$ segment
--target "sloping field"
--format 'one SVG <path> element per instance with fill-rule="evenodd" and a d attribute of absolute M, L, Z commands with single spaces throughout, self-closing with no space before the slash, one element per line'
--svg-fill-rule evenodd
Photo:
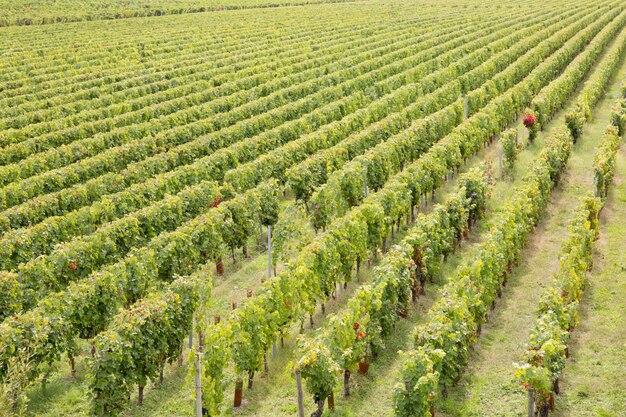
<path fill-rule="evenodd" d="M 494 416 L 619 414 L 621 392 L 617 387 L 621 356 L 614 348 L 620 329 L 606 323 L 622 320 L 624 274 L 616 244 L 623 223 L 623 152 L 618 150 L 626 123 L 626 4 L 620 1 L 484 2 L 478 0 L 329 2 L 244 0 L 222 3 L 211 0 L 0 2 L 0 416 L 305 416 Z M 594 356 L 608 364 L 598 369 Z M 613 192 L 613 175 L 621 185 Z"/>

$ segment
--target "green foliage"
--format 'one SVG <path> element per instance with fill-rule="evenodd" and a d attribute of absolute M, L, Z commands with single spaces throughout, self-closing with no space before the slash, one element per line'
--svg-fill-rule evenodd
<path fill-rule="evenodd" d="M 514 163 L 517 156 L 518 151 L 517 142 L 517 129 L 508 129 L 501 134 L 500 139 L 502 144 L 502 148 L 504 164 L 505 168 L 509 171 L 513 170 Z"/>
<path fill-rule="evenodd" d="M 548 60 L 534 76 L 542 82 L 525 84 L 520 91 L 510 91 L 498 96 L 482 111 L 473 116 L 454 133 L 433 146 L 419 161 L 407 167 L 379 192 L 372 193 L 358 206 L 350 211 L 349 216 L 357 215 L 362 209 L 368 228 L 367 242 L 380 242 L 391 225 L 408 212 L 412 203 L 418 201 L 415 197 L 425 194 L 439 185 L 444 175 L 462 163 L 464 159 L 476 152 L 489 137 L 499 132 L 514 115 L 529 102 L 533 94 L 549 80 L 548 75 L 560 68 L 576 54 L 583 40 L 561 51 L 558 57 Z M 534 176 L 527 190 L 528 195 L 515 203 L 521 207 L 510 210 L 514 217 L 503 220 L 502 230 L 512 230 L 507 240 L 502 240 L 503 236 L 491 242 L 490 251 L 485 255 L 489 269 L 481 268 L 476 272 L 491 277 L 490 282 L 501 283 L 502 275 L 493 272 L 509 267 L 498 254 L 505 253 L 510 258 L 518 257 L 523 238 L 547 203 L 546 195 L 557 180 L 569 154 L 571 139 L 565 132 L 559 132 L 539 158 L 545 165 L 540 164 L 532 171 Z M 328 243 L 336 238 L 333 222 L 327 232 L 320 235 L 276 280 L 283 283 L 282 288 L 292 289 L 291 295 L 297 303 L 286 319 L 278 321 L 281 327 L 306 313 L 312 312 L 318 297 L 328 296 L 341 276 L 339 272 L 341 263 L 337 248 L 329 247 Z M 251 345 L 264 346 L 264 340 L 273 340 L 280 332 L 263 330 L 249 335 L 260 339 L 259 343 L 251 340 Z M 476 294 L 482 302 L 493 296 L 496 286 L 491 284 L 485 294 L 482 287 L 476 287 Z M 589 39 L 600 29 L 604 21 L 598 21 L 580 37 Z M 322 227 L 330 216 L 328 208 L 318 206 L 311 208 L 326 210 L 316 227 Z M 473 313 L 485 310 L 475 308 L 479 303 L 473 303 L 465 307 Z M 530 72 L 533 67 L 528 61 L 519 64 Z M 466 340 L 471 340 L 473 334 L 471 326 L 467 331 Z M 450 110 L 462 114 L 461 103 Z M 329 194 L 323 199 L 337 206 Z M 388 160 L 393 164 L 398 160 L 390 156 Z M 264 295 L 268 285 L 271 280 L 261 290 Z M 382 234 L 372 237 L 370 231 Z M 527 207 L 533 207 L 528 211 L 522 211 Z"/>
<path fill-rule="evenodd" d="M 598 227 L 597 217 L 602 204 L 599 199 L 587 195 L 581 202 L 574 214 L 569 227 L 570 233 L 564 244 L 560 259 L 560 267 L 553 277 L 554 283 L 545 290 L 539 303 L 538 316 L 530 335 L 530 344 L 522 359 L 522 363 L 516 365 L 516 376 L 525 389 L 535 391 L 537 404 L 545 404 L 550 397 L 554 382 L 558 379 L 565 364 L 566 350 L 570 332 L 577 324 L 577 306 L 582 296 L 586 281 L 586 275 L 591 266 L 594 241 L 597 237 Z"/>
<path fill-rule="evenodd" d="M 181 354 L 183 340 L 191 329 L 193 314 L 198 302 L 198 289 L 206 284 L 195 279 L 179 278 L 164 291 L 150 294 L 127 309 L 119 312 L 112 320 L 108 330 L 98 335 L 95 339 L 96 355 L 90 363 L 91 370 L 88 384 L 94 395 L 93 414 L 100 416 L 113 416 L 118 414 L 128 401 L 132 387 L 136 384 L 143 388 L 149 379 L 156 380 L 166 361 L 171 362 Z"/>
<path fill-rule="evenodd" d="M 370 36 L 368 28 L 342 32 L 341 40 L 328 37 L 321 53 L 308 42 L 323 33 L 315 28 L 305 37 L 267 41 L 276 60 L 265 64 L 266 50 L 243 35 L 246 47 L 234 55 L 242 43 L 226 39 L 215 50 L 204 37 L 201 42 L 153 37 L 125 45 L 116 36 L 94 49 L 77 37 L 72 51 L 40 49 L 24 56 L 17 49 L 7 56 L 8 65 L 30 72 L 3 80 L 0 89 L 5 94 L 0 136 L 0 233 L 0 286 L 6 294 L 0 302 L 4 321 L 0 327 L 0 376 L 10 375 L 13 358 L 25 366 L 28 382 L 51 369 L 62 354 L 77 354 L 76 337 L 95 340 L 100 349 L 94 363 L 95 410 L 111 415 L 123 407 L 133 386 L 146 384 L 165 363 L 180 354 L 181 342 L 200 293 L 176 276 L 193 272 L 201 262 L 221 259 L 225 247 L 239 248 L 263 226 L 278 222 L 283 184 L 287 181 L 301 201 L 316 203 L 311 211 L 317 229 L 324 229 L 280 275 L 258 288 L 257 296 L 219 326 L 198 327 L 211 343 L 204 358 L 205 406 L 217 414 L 230 376 L 226 368 L 235 362 L 238 376 L 259 369 L 263 353 L 340 284 L 351 279 L 355 264 L 378 252 L 388 234 L 417 204 L 529 103 L 531 97 L 569 62 L 603 27 L 598 44 L 617 32 L 609 20 L 620 12 L 613 9 L 602 16 L 598 10 L 577 21 L 572 14 L 554 27 L 533 17 L 533 25 L 498 22 L 498 32 L 474 15 L 470 21 L 483 23 L 480 30 L 457 31 L 458 22 L 438 23 L 439 28 L 406 29 L 405 38 L 396 39 L 387 28 Z M 337 370 L 331 359 L 350 369 L 373 349 L 381 348 L 399 313 L 405 309 L 416 282 L 436 273 L 440 257 L 448 254 L 484 207 L 483 178 L 463 178 L 460 192 L 416 222 L 420 225 L 397 247 L 392 248 L 376 270 L 373 282 L 357 293 L 346 313 L 332 317 L 332 347 L 329 362 L 315 368 L 320 380 L 310 389 L 323 399 Z M 468 328 L 448 326 L 462 333 L 462 339 L 437 339 L 445 348 L 472 337 L 472 328 L 484 320 L 484 311 L 502 277 L 478 286 L 469 278 L 503 266 L 495 257 L 485 253 L 485 262 L 464 270 L 464 285 L 449 290 L 449 298 L 463 300 L 438 311 L 447 319 L 467 317 Z M 574 324 L 576 307 L 560 309 L 553 297 L 543 300 Z M 442 384 L 456 371 L 444 358 L 428 367 L 446 369 Z M 560 153 L 553 153 L 554 166 L 546 172 L 552 182 L 558 180 Z M 493 240 L 492 247 L 514 259 L 517 250 Z M 433 392 L 440 376 L 425 379 L 419 392 Z M 139 59 L 138 73 L 123 80 L 134 59 Z M 470 118 L 464 122 L 461 94 L 466 94 Z M 86 80 L 93 61 L 103 71 Z M 217 66 L 191 54 L 210 53 Z M 510 236 L 519 245 L 524 238 L 518 229 Z M 528 199 L 536 198 L 548 186 L 541 184 Z M 358 55 L 345 53 L 359 39 Z M 18 39 L 13 31 L 7 31 L 8 46 Z M 506 223 L 513 228 L 524 219 L 521 215 Z M 13 272 L 19 265 L 24 283 Z M 578 280 L 568 290 L 577 294 Z M 55 67 L 39 66 L 49 59 Z M 596 40 L 587 49 L 597 51 Z M 75 54 L 81 47 L 92 52 Z M 420 35 L 420 42 L 407 41 Z"/>
<path fill-rule="evenodd" d="M 332 185 L 337 189 L 343 187 L 345 197 L 353 202 L 360 201 L 364 190 L 357 186 L 359 181 L 375 189 L 380 187 L 381 175 L 387 175 L 398 170 L 408 158 L 413 159 L 426 151 L 430 144 L 431 133 L 435 133 L 434 141 L 447 133 L 448 126 L 436 132 L 424 131 L 429 124 L 419 120 L 428 115 L 434 119 L 436 112 L 442 117 L 445 106 L 461 109 L 461 102 L 455 102 L 462 91 L 467 92 L 470 114 L 474 113 L 517 81 L 521 80 L 522 73 L 511 70 L 503 71 L 507 64 L 524 55 L 520 62 L 511 66 L 517 68 L 530 68 L 551 54 L 555 45 L 540 44 L 530 56 L 523 53 L 538 45 L 545 36 L 544 31 L 528 30 L 530 35 L 525 42 L 512 45 L 506 37 L 499 46 L 508 45 L 507 49 L 480 63 L 486 56 L 480 52 L 468 57 L 466 62 L 457 62 L 438 72 L 426 77 L 400 97 L 386 102 L 386 110 L 391 111 L 406 99 L 410 100 L 417 94 L 414 103 L 397 113 L 393 113 L 370 128 L 343 141 L 323 152 L 319 152 L 287 171 L 288 185 L 295 193 L 297 199 L 308 202 L 316 190 L 332 178 L 341 178 L 337 185 Z M 480 64 L 471 71 L 467 71 L 467 62 Z M 339 172 L 332 174 L 337 170 L 353 173 L 346 176 Z M 439 118 L 437 123 L 439 127 L 447 125 Z M 411 138 L 420 138 L 420 142 L 411 142 Z M 489 79 L 493 74 L 497 83 Z M 455 53 L 449 50 L 444 56 Z M 424 143 L 424 138 L 429 138 L 429 143 Z"/>
<path fill-rule="evenodd" d="M 549 373 L 547 369 L 543 367 L 536 367 L 525 363 L 517 367 L 515 373 L 516 376 L 524 388 L 529 389 L 533 388 L 541 402 L 546 402 L 549 398 L 552 387 L 552 382 L 550 379 Z"/>
<path fill-rule="evenodd" d="M 220 411 L 220 407 L 224 399 L 225 390 L 228 386 L 229 380 L 226 374 L 227 365 L 231 352 L 229 343 L 232 339 L 232 329 L 224 326 L 210 326 L 204 334 L 205 345 L 203 349 L 202 360 L 202 403 L 204 408 L 207 409 L 210 415 L 219 415 Z"/>
<path fill-rule="evenodd" d="M 319 87 L 314 72 L 308 71 L 304 79 L 297 73 L 276 80 L 268 72 L 261 78 L 268 82 L 262 90 L 251 88 L 262 81 L 258 76 L 242 78 L 217 91 L 206 86 L 183 103 L 190 105 L 210 101 L 167 117 L 156 126 L 149 120 L 120 131 L 108 132 L 104 141 L 101 137 L 81 140 L 82 136 L 55 133 L 49 145 L 63 144 L 72 139 L 72 147 L 84 152 L 86 145 L 95 154 L 120 141 L 132 140 L 120 150 L 115 148 L 102 152 L 94 159 L 81 162 L 80 171 L 74 166 L 64 167 L 52 177 L 48 175 L 39 175 L 2 190 L 0 196 L 6 196 L 5 206 L 20 204 L 0 216 L 0 229 L 29 225 L 37 220 L 41 221 L 51 214 L 60 215 L 93 202 L 108 193 L 117 192 L 115 203 L 118 210 L 125 211 L 137 192 L 141 194 L 161 186 L 162 180 L 166 179 L 169 187 L 182 187 L 195 184 L 203 180 L 220 179 L 230 170 L 245 162 L 250 161 L 312 129 L 343 116 L 348 109 L 355 110 L 358 104 L 364 104 L 362 94 L 343 96 L 374 79 L 379 70 L 362 79 L 339 86 L 332 85 L 314 94 L 310 94 Z M 2 178 L 7 181 L 32 175 L 48 167 L 47 161 L 59 164 L 68 157 L 73 158 L 73 152 L 59 153 L 55 148 L 48 152 L 34 155 L 33 161 L 2 167 Z M 259 183 L 261 175 L 277 175 L 270 164 L 266 169 L 251 172 L 257 176 L 247 179 L 232 173 L 232 184 L 241 192 L 244 185 L 249 188 Z M 38 137 L 10 148 L 23 157 L 44 145 Z M 18 202 L 39 194 L 64 187 L 68 187 L 43 198 L 36 207 Z M 151 158 L 128 165 L 121 176 L 106 171 L 139 156 Z M 335 72 L 331 74 L 358 75 L 372 68 L 368 64 Z M 294 80 L 302 81 L 285 95 L 269 94 L 286 86 L 290 86 Z M 328 131 L 322 129 L 318 135 L 307 139 L 310 145 L 323 146 L 325 142 L 317 140 Z M 334 64 L 341 53 L 334 53 L 316 63 Z M 176 147 L 174 152 L 151 155 L 165 144 Z M 104 174 L 84 184 L 71 185 L 78 180 L 85 181 L 97 174 Z M 157 105 L 155 109 L 146 110 L 149 116 L 165 110 Z M 160 132 L 155 138 L 137 137 L 155 131 Z M 198 119 L 204 112 L 217 115 L 206 120 Z M 299 115 L 305 120 L 297 119 L 285 126 L 280 124 Z M 104 127 L 112 128 L 113 123 L 105 120 Z M 122 191 L 130 185 L 133 193 Z M 170 108 L 173 103 L 165 103 L 163 107 Z M 240 105 L 252 100 L 244 109 Z M 128 151 L 138 147 L 137 153 Z M 219 109 L 228 111 L 220 115 Z M 389 46 L 380 52 L 393 49 Z M 276 106 L 284 106 L 270 112 Z M 293 105 L 285 106 L 293 100 Z M 158 178 L 150 178 L 160 173 Z"/>
<path fill-rule="evenodd" d="M 475 339 L 478 328 L 486 320 L 486 307 L 492 304 L 512 265 L 517 259 L 528 235 L 545 207 L 550 193 L 569 156 L 572 144 L 567 131 L 559 130 L 547 141 L 545 147 L 531 166 L 528 173 L 493 225 L 474 255 L 457 269 L 457 276 L 444 286 L 441 298 L 430 309 L 426 323 L 415 330 L 415 347 L 427 353 L 427 358 L 412 352 L 404 357 L 406 361 L 416 360 L 417 364 L 408 362 L 403 365 L 402 382 L 419 378 L 419 374 L 406 376 L 407 369 L 420 369 L 419 363 L 428 360 L 435 363 L 439 354 L 430 353 L 440 349 L 445 355 L 441 361 L 441 369 L 437 380 L 439 387 L 449 387 L 457 381 L 468 357 L 469 348 Z M 399 383 L 395 389 L 395 415 L 410 415 L 430 404 L 430 392 L 404 389 Z M 532 380 L 531 375 L 525 375 L 526 380 Z"/>
<path fill-rule="evenodd" d="M 476 324 L 471 314 L 467 301 L 464 297 L 451 293 L 448 297 L 444 297 L 429 310 L 429 320 L 427 324 L 418 328 L 415 334 L 415 346 L 427 349 L 438 349 L 445 353 L 442 361 L 439 385 L 448 388 L 457 381 L 463 368 L 466 365 L 469 353 L 469 347 L 475 339 Z"/>
<path fill-rule="evenodd" d="M 26 390 L 36 383 L 28 377 L 31 370 L 30 358 L 27 352 L 23 350 L 17 352 L 9 358 L 6 364 L 6 373 L 0 381 L 0 409 L 3 415 L 18 417 L 26 416 L 27 407 L 29 400 L 26 394 Z"/>
<path fill-rule="evenodd" d="M 530 107 L 536 112 L 537 120 L 542 128 L 550 120 L 553 115 L 566 101 L 596 62 L 598 58 L 609 42 L 619 33 L 618 39 L 603 60 L 605 65 L 599 71 L 595 71 L 586 83 L 583 91 L 580 95 L 576 107 L 575 114 L 569 116 L 568 123 L 575 141 L 580 135 L 581 120 L 589 120 L 591 115 L 590 110 L 602 94 L 610 76 L 620 58 L 624 45 L 625 34 L 620 32 L 623 25 L 622 15 L 610 24 L 607 23 L 617 15 L 612 14 L 604 17 L 610 19 L 600 26 L 594 24 L 582 35 L 575 38 L 575 49 L 582 52 L 571 65 L 567 66 L 560 76 L 541 90 L 537 96 L 533 99 Z M 598 38 L 586 48 L 588 41 L 599 31 Z M 559 59 L 555 55 L 552 59 Z"/>
<path fill-rule="evenodd" d="M 595 195 L 603 199 L 607 198 L 608 188 L 612 181 L 615 173 L 616 157 L 621 142 L 621 138 L 615 126 L 609 126 L 602 136 L 594 157 L 593 165 L 594 175 Z"/>
<path fill-rule="evenodd" d="M 411 292 L 415 293 L 417 272 L 425 274 L 424 265 L 426 256 L 420 256 L 416 259 L 418 253 L 428 253 L 439 262 L 441 255 L 448 252 L 462 237 L 462 232 L 467 228 L 470 218 L 478 218 L 482 213 L 489 194 L 489 179 L 486 174 L 486 166 L 483 165 L 459 177 L 459 189 L 442 205 L 436 206 L 432 214 L 419 216 L 404 241 L 390 249 L 380 264 L 375 268 L 371 284 L 360 287 L 342 312 L 330 316 L 328 322 L 314 340 L 306 341 L 300 354 L 301 358 L 297 368 L 302 370 L 305 380 L 309 374 L 314 378 L 333 373 L 331 368 L 353 371 L 358 363 L 364 361 L 370 356 L 373 349 L 384 347 L 384 337 L 391 333 L 400 314 L 407 309 L 411 299 Z M 312 359 L 319 351 L 329 352 L 326 364 L 329 368 L 321 374 L 318 368 L 324 365 Z M 311 383 L 318 391 L 323 384 L 325 380 L 319 380 Z M 303 373 L 312 363 L 317 368 L 314 372 Z M 329 391 L 331 387 L 326 385 L 325 390 Z"/>
<path fill-rule="evenodd" d="M 583 131 L 583 126 L 585 122 L 585 117 L 583 112 L 579 111 L 568 112 L 565 116 L 565 122 L 567 126 L 575 143 L 582 135 Z"/>
<path fill-rule="evenodd" d="M 265 181 L 258 188 L 258 199 L 260 223 L 265 226 L 273 226 L 278 220 L 280 209 L 280 198 L 279 193 L 281 189 L 275 181 Z"/>
<path fill-rule="evenodd" d="M 22 291 L 28 293 L 35 292 L 40 299 L 47 291 L 64 289 L 68 282 L 81 280 L 103 265 L 124 256 L 135 246 L 148 242 L 163 232 L 174 229 L 183 222 L 208 209 L 209 205 L 219 194 L 215 182 L 206 182 L 182 191 L 179 195 L 166 198 L 133 214 L 105 225 L 92 234 L 56 246 L 49 255 L 39 256 L 20 266 L 22 278 Z M 46 233 L 41 240 L 31 242 L 33 248 L 41 248 L 51 240 Z M 20 249 L 22 255 L 29 259 L 34 255 L 27 250 Z M 30 296 L 25 304 L 30 307 L 34 301 Z M 15 259 L 14 253 L 11 258 Z"/>
<path fill-rule="evenodd" d="M 259 202 L 256 197 L 249 194 L 245 194 L 232 201 L 232 205 L 224 206 L 222 230 L 222 237 L 226 245 L 233 248 L 241 247 L 245 245 L 248 237 L 252 235 L 256 232 L 258 221 L 257 209 Z M 263 204 L 273 204 L 269 200 Z"/>
<path fill-rule="evenodd" d="M 502 126 L 506 125 L 514 115 L 527 105 L 532 96 L 542 86 L 530 83 L 521 86 L 522 91 L 506 90 L 520 80 L 520 73 L 502 80 L 502 89 L 496 92 L 490 103 L 463 123 L 463 100 L 459 99 L 451 105 L 419 121 L 404 135 L 399 135 L 377 146 L 344 166 L 341 171 L 336 172 L 328 179 L 327 184 L 316 191 L 311 199 L 320 215 L 314 218 L 314 227 L 319 228 L 328 224 L 333 214 L 340 215 L 351 206 L 350 202 L 360 201 L 358 196 L 343 195 L 339 178 L 344 177 L 343 171 L 351 172 L 354 177 L 367 171 L 367 186 L 375 190 L 391 175 L 404 167 L 403 174 L 416 175 L 423 180 L 421 186 L 413 186 L 413 197 L 429 192 L 439 183 L 444 174 L 457 167 L 482 144 L 484 140 L 500 132 Z M 541 66 L 541 73 L 535 77 L 547 82 L 546 76 L 560 70 L 605 26 L 598 21 L 584 31 L 573 44 L 543 62 Z M 619 29 L 621 21 L 608 26 L 599 42 L 590 50 L 585 51 L 585 59 L 574 71 L 568 70 L 568 78 L 571 71 L 574 77 L 582 77 L 609 40 Z M 549 114 L 564 103 L 567 97 L 560 89 L 565 89 L 571 92 L 575 85 L 571 80 L 563 81 L 559 79 L 560 90 L 552 87 L 541 93 L 551 100 L 551 108 L 543 112 Z M 426 166 L 438 174 L 431 177 L 422 172 Z M 519 63 L 522 69 L 530 71 L 533 67 L 524 61 Z M 356 190 L 355 186 L 359 181 L 351 177 L 349 190 Z M 602 23 L 607 23 L 618 11 L 602 18 Z M 421 156 L 415 163 L 406 167 L 406 161 L 411 161 Z"/>
<path fill-rule="evenodd" d="M 0 320 L 3 320 L 7 317 L 18 312 L 22 309 L 24 299 L 23 289 L 20 283 L 19 283 L 17 274 L 14 274 L 3 271 L 0 274 L 0 294 L 3 294 L 0 298 Z"/>
<path fill-rule="evenodd" d="M 232 356 L 235 366 L 236 374 L 239 379 L 243 379 L 244 372 L 253 372 L 259 370 L 263 364 L 263 356 L 267 348 L 268 341 L 267 337 L 271 330 L 270 324 L 266 320 L 266 313 L 258 303 L 249 303 L 245 309 L 238 309 L 235 314 L 232 327 L 233 336 L 232 347 Z"/>
<path fill-rule="evenodd" d="M 585 122 L 591 120 L 592 114 L 591 109 L 600 99 L 604 93 L 611 77 L 621 61 L 624 49 L 626 48 L 626 34 L 622 32 L 616 39 L 614 43 L 603 58 L 603 65 L 597 68 L 585 83 L 581 92 L 576 100 L 574 110 L 566 114 L 566 123 L 575 141 L 582 135 L 582 128 Z M 619 121 L 613 116 L 612 118 L 613 122 L 621 132 L 623 124 L 620 119 Z"/>
<path fill-rule="evenodd" d="M 85 21 L 118 19 L 206 12 L 218 12 L 223 9 L 239 9 L 260 8 L 299 4 L 312 4 L 339 3 L 346 0 L 271 0 L 244 0 L 230 1 L 226 4 L 216 1 L 183 0 L 173 4 L 166 0 L 157 0 L 150 3 L 150 7 L 146 7 L 145 3 L 135 0 L 113 0 L 105 6 L 95 0 L 81 0 L 80 4 L 66 0 L 57 1 L 43 0 L 38 0 L 34 2 L 24 2 L 20 0 L 14 2 L 1 2 L 3 13 L 0 17 L 0 27 L 9 26 L 26 26 Z M 143 42 L 140 50 L 143 55 L 147 54 Z"/>
<path fill-rule="evenodd" d="M 281 209 L 276 223 L 272 230 L 272 264 L 275 268 L 279 262 L 285 262 L 289 260 L 305 246 L 309 243 L 313 237 L 311 231 L 303 226 L 309 221 L 303 207 L 295 204 L 287 204 Z"/>
<path fill-rule="evenodd" d="M 611 110 L 611 125 L 615 126 L 618 130 L 619 137 L 623 135 L 626 128 L 626 99 L 617 100 Z"/>
<path fill-rule="evenodd" d="M 101 270 L 87 279 L 80 280 L 69 285 L 65 291 L 51 294 L 40 299 L 34 309 L 10 319 L 7 325 L 19 334 L 23 334 L 29 350 L 36 352 L 32 358 L 34 376 L 43 370 L 42 366 L 49 366 L 64 352 L 71 352 L 75 349 L 73 339 L 75 335 L 88 339 L 103 331 L 121 306 L 130 305 L 145 295 L 150 287 L 160 281 L 171 282 L 176 274 L 190 274 L 198 263 L 221 256 L 221 249 L 225 242 L 232 244 L 231 236 L 245 242 L 244 233 L 256 233 L 255 223 L 259 218 L 261 195 L 265 198 L 264 203 L 270 206 L 277 206 L 277 202 L 267 201 L 272 196 L 278 200 L 278 193 L 259 193 L 265 186 L 253 189 L 186 223 L 173 232 L 163 233 L 151 240 L 147 246 L 130 252 L 126 258 Z M 19 344 L 20 337 L 0 338 L 1 349 L 12 349 Z M 26 337 L 30 329 L 39 327 L 44 340 Z M 224 220 L 225 212 L 231 216 L 226 228 Z M 0 376 L 3 371 L 0 367 Z"/>
<path fill-rule="evenodd" d="M 407 417 L 418 415 L 420 416 L 431 417 L 431 407 L 435 400 L 438 391 L 442 360 L 446 357 L 443 350 L 428 351 L 421 347 L 402 354 L 402 359 L 403 367 L 401 371 L 402 382 L 396 384 L 393 390 L 393 401 L 394 413 L 396 416 Z"/>
<path fill-rule="evenodd" d="M 299 350 L 308 353 L 296 363 L 296 370 L 300 370 L 304 379 L 305 377 L 307 390 L 312 393 L 315 401 L 323 400 L 331 394 L 336 384 L 336 374 L 341 370 L 332 360 L 328 350 L 318 345 L 312 345 L 308 346 L 305 341 L 299 340 Z"/>

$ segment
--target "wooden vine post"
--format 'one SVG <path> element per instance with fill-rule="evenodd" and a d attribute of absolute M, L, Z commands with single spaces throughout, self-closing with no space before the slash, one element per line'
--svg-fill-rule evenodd
<path fill-rule="evenodd" d="M 237 408 L 241 406 L 242 398 L 243 385 L 243 381 L 238 377 L 235 382 L 235 389 L 233 403 L 233 408 Z M 232 300 L 231 302 L 232 310 L 236 310 L 238 306 L 238 304 L 236 300 Z"/>
<path fill-rule="evenodd" d="M 349 397 L 350 395 L 350 386 L 349 384 L 351 372 L 350 371 L 346 369 L 345 371 L 344 369 L 344 387 L 343 396 L 345 397 Z"/>
<path fill-rule="evenodd" d="M 202 398 L 202 372 L 201 365 L 202 361 L 201 360 L 202 352 L 198 351 L 196 354 L 196 364 L 195 387 L 195 395 L 196 413 L 196 417 L 202 417 L 203 413 Z"/>
<path fill-rule="evenodd" d="M 334 390 L 333 392 L 332 390 L 327 399 L 329 411 L 333 412 L 335 411 L 334 394 Z"/>
<path fill-rule="evenodd" d="M 302 386 L 301 375 L 301 371 L 296 369 L 295 374 L 297 390 L 297 395 L 298 413 L 298 417 L 304 417 L 303 391 Z"/>
<path fill-rule="evenodd" d="M 221 256 L 217 259 L 216 264 L 216 271 L 219 276 L 223 276 L 225 272 L 224 270 L 224 266 L 223 261 Z"/>
<path fill-rule="evenodd" d="M 267 278 L 270 279 L 272 275 L 272 271 L 271 252 L 271 225 L 268 225 L 267 228 L 268 233 L 267 243 L 268 251 L 268 255 Z"/>
<path fill-rule="evenodd" d="M 233 407 L 237 408 L 241 406 L 242 398 L 243 382 L 244 381 L 238 378 L 235 383 L 235 392 L 234 396 Z"/>

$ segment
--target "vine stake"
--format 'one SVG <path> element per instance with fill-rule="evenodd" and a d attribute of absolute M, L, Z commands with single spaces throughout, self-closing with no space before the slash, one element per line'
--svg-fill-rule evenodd
<path fill-rule="evenodd" d="M 196 417 L 202 417 L 203 408 L 202 405 L 202 400 L 201 367 L 201 357 L 202 353 L 197 351 L 196 362 L 195 389 L 196 389 L 195 397 L 196 409 Z"/>
<path fill-rule="evenodd" d="M 298 416 L 299 417 L 304 417 L 303 393 L 301 378 L 301 373 L 298 369 L 295 372 L 297 391 Z"/>

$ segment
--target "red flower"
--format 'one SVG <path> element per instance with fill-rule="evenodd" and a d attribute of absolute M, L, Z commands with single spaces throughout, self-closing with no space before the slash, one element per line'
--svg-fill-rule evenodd
<path fill-rule="evenodd" d="M 360 325 L 357 321 L 355 324 L 354 322 L 353 329 L 353 330 L 357 331 L 359 329 Z"/>
<path fill-rule="evenodd" d="M 215 199 L 215 200 L 211 205 L 211 207 L 218 207 L 219 204 L 221 200 L 221 195 L 218 195 Z"/>
<path fill-rule="evenodd" d="M 523 119 L 523 123 L 526 128 L 530 128 L 531 127 L 535 124 L 536 120 L 535 116 L 531 114 L 524 114 Z"/>

